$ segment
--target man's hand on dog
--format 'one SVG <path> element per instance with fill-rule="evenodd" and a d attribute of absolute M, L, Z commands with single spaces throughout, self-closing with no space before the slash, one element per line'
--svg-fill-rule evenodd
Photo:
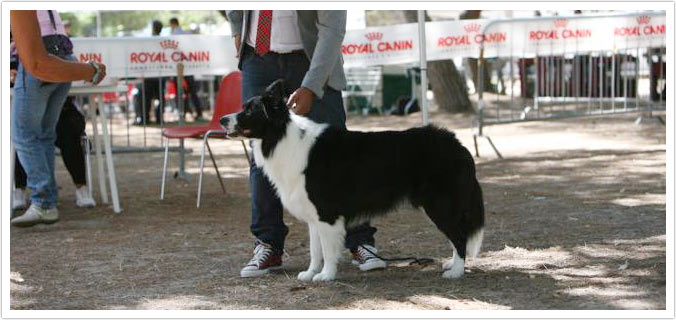
<path fill-rule="evenodd" d="M 314 93 L 309 89 L 305 87 L 300 87 L 293 93 L 292 93 L 287 102 L 287 107 L 291 109 L 295 114 L 302 115 L 308 114 L 311 110 L 314 97 Z"/>

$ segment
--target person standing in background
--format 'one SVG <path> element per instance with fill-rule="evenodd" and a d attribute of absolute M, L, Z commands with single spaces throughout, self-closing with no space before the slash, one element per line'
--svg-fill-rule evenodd
<path fill-rule="evenodd" d="M 150 114 L 155 98 L 159 100 L 159 104 L 155 110 L 155 121 L 158 125 L 163 123 L 164 105 L 163 96 L 163 92 L 160 92 L 160 83 L 164 83 L 164 78 L 144 78 L 140 92 L 142 94 L 138 94 L 134 104 L 136 117 L 135 124 L 145 125 L 149 122 Z M 152 36 L 159 36 L 163 28 L 163 24 L 159 20 L 154 20 L 152 23 Z"/>
<path fill-rule="evenodd" d="M 194 107 L 194 111 L 190 108 L 189 108 L 187 102 L 183 105 L 187 107 L 186 110 L 192 113 L 195 121 L 199 121 L 202 117 L 201 103 L 197 94 L 197 86 L 195 82 L 194 76 L 189 75 L 184 77 L 186 83 L 188 88 L 186 93 L 188 96 Z M 174 17 L 170 19 L 171 35 L 181 35 L 194 34 L 181 28 L 178 19 Z M 177 96 L 177 102 L 180 97 Z"/>
<path fill-rule="evenodd" d="M 193 34 L 188 31 L 186 31 L 181 27 L 177 18 L 176 17 L 172 17 L 169 22 L 170 23 L 171 33 L 173 35 L 191 34 Z"/>
<path fill-rule="evenodd" d="M 84 80 L 97 84 L 106 77 L 105 65 L 94 62 L 84 63 L 75 62 L 72 56 L 72 44 L 68 38 L 58 12 L 50 10 L 11 10 L 10 15 L 10 25 L 16 44 L 19 61 L 13 94 L 13 101 L 11 113 L 11 136 L 19 158 L 26 171 L 28 186 L 33 190 L 30 207 L 24 214 L 11 220 L 12 226 L 27 227 L 42 223 L 50 224 L 59 221 L 57 205 L 58 192 L 54 175 L 54 145 L 56 138 L 56 124 L 72 81 Z"/>
<path fill-rule="evenodd" d="M 82 142 L 82 138 L 85 134 L 86 120 L 79 108 L 75 103 L 72 96 L 68 96 L 62 108 L 56 127 L 56 140 L 55 145 L 60 149 L 63 161 L 75 185 L 76 206 L 84 208 L 96 206 L 96 203 L 89 193 L 89 189 L 87 185 L 86 176 L 85 154 Z M 27 184 L 27 180 L 25 170 L 17 156 L 15 162 L 14 178 L 15 184 L 15 189 L 13 195 L 13 210 L 25 209 L 28 206 L 29 200 L 25 191 Z M 64 29 L 68 37 L 70 37 L 70 21 L 64 21 Z"/>

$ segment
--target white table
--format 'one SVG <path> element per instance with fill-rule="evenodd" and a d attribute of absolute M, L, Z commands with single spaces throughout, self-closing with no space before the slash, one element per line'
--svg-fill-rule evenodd
<path fill-rule="evenodd" d="M 103 139 L 106 164 L 113 206 L 114 213 L 121 213 L 121 209 L 118 191 L 114 164 L 112 155 L 111 144 L 111 138 L 108 129 L 107 117 L 104 109 L 100 107 L 103 92 L 108 92 L 127 93 L 127 88 L 126 84 L 114 84 L 99 86 L 72 86 L 69 95 L 80 96 L 89 96 L 89 103 L 92 108 L 88 113 L 91 120 L 93 130 L 97 163 L 99 185 L 100 189 L 101 199 L 104 204 L 108 204 L 108 198 L 105 180 L 104 168 L 101 144 L 100 140 Z M 102 137 L 98 135 L 98 122 L 97 109 L 101 118 L 102 132 Z M 100 100 L 95 99 L 98 94 Z"/>

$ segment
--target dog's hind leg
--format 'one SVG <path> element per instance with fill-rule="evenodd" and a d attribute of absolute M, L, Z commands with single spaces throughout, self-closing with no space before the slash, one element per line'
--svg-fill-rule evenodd
<path fill-rule="evenodd" d="M 319 232 L 317 225 L 312 223 L 308 224 L 310 247 L 310 263 L 308 269 L 298 274 L 298 279 L 304 281 L 308 281 L 312 280 L 315 275 L 320 272 L 321 267 L 323 258 Z"/>
<path fill-rule="evenodd" d="M 450 241 L 453 247 L 453 258 L 443 264 L 444 273 L 441 275 L 445 278 L 454 279 L 461 277 L 464 273 L 464 268 L 466 253 L 466 249 L 465 251 L 467 240 L 456 237 Z"/>
<path fill-rule="evenodd" d="M 451 268 L 455 261 L 454 261 L 457 256 L 455 247 L 453 243 L 449 239 L 449 243 L 451 247 L 453 252 L 453 257 L 452 255 L 451 259 L 444 261 L 442 265 L 442 269 L 445 271 L 446 270 L 451 269 Z"/>
<path fill-rule="evenodd" d="M 455 279 L 461 277 L 464 273 L 464 266 L 466 251 L 467 240 L 461 227 L 461 222 L 458 216 L 453 212 L 454 208 L 450 203 L 437 203 L 433 205 L 425 205 L 424 210 L 437 227 L 450 241 L 453 251 L 453 258 L 443 263 L 444 272 L 442 277 Z"/>
<path fill-rule="evenodd" d="M 344 218 L 341 217 L 335 221 L 333 225 L 321 221 L 316 224 L 321 244 L 321 248 L 324 260 L 324 264 L 321 272 L 315 275 L 312 279 L 314 282 L 321 281 L 328 281 L 336 279 L 337 266 L 344 244 L 346 232 Z"/>

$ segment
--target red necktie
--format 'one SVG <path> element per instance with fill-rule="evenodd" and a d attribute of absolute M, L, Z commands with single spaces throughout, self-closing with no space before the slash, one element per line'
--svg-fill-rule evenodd
<path fill-rule="evenodd" d="M 256 40 L 256 46 L 255 50 L 256 54 L 261 56 L 270 51 L 270 38 L 271 32 L 272 14 L 272 10 L 260 10 L 259 13 Z"/>

